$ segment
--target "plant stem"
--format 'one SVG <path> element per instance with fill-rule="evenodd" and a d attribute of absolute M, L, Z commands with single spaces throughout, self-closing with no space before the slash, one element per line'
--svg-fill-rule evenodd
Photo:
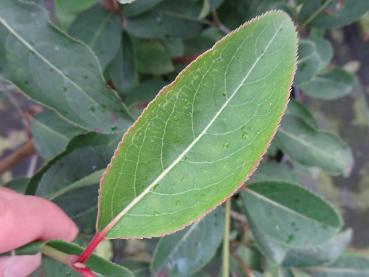
<path fill-rule="evenodd" d="M 332 0 L 326 0 L 320 8 L 318 9 L 309 17 L 300 25 L 298 29 L 300 30 L 304 28 L 305 26 L 311 22 L 332 2 Z"/>
<path fill-rule="evenodd" d="M 21 162 L 25 159 L 36 152 L 33 144 L 32 140 L 29 140 L 12 153 L 0 161 L 0 175 L 4 173 Z"/>
<path fill-rule="evenodd" d="M 85 263 L 91 255 L 100 242 L 104 239 L 105 235 L 106 234 L 102 232 L 100 233 L 96 233 L 85 249 L 82 253 L 78 258 L 75 263 Z"/>
<path fill-rule="evenodd" d="M 222 277 L 229 277 L 229 238 L 230 228 L 231 208 L 231 198 L 229 198 L 225 203 L 225 214 L 224 233 L 223 246 L 222 267 Z"/>

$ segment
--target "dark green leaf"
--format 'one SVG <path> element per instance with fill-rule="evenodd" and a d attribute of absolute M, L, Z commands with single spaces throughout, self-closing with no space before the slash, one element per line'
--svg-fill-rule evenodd
<path fill-rule="evenodd" d="M 214 255 L 222 240 L 224 229 L 224 214 L 221 209 L 218 209 L 200 221 L 181 231 L 161 239 L 160 240 L 155 250 L 153 260 L 151 266 L 151 270 L 155 276 L 190 276 L 206 265 Z"/>
<path fill-rule="evenodd" d="M 304 106 L 300 103 L 293 99 L 291 99 L 289 103 L 288 108 L 286 112 L 286 115 L 288 115 L 297 117 L 302 120 L 313 128 L 318 128 L 318 124 L 312 113 Z"/>
<path fill-rule="evenodd" d="M 272 161 L 263 161 L 260 165 L 247 183 L 247 184 L 255 182 L 266 181 L 278 181 L 295 182 L 297 181 L 297 177 L 293 170 L 289 165 Z"/>
<path fill-rule="evenodd" d="M 369 10 L 369 1 L 365 0 L 348 0 L 342 1 L 338 0 L 334 0 L 332 4 L 326 8 L 327 12 L 320 13 L 316 19 L 312 21 L 311 25 L 315 27 L 324 28 L 336 28 L 341 27 L 347 25 L 356 21 Z"/>
<path fill-rule="evenodd" d="M 106 72 L 107 78 L 111 80 L 115 88 L 121 93 L 125 93 L 129 89 L 133 87 L 137 80 L 137 76 L 135 60 L 135 56 L 132 42 L 129 36 L 125 33 L 123 33 L 121 39 L 121 47 L 118 51 L 112 62 L 108 66 Z"/>
<path fill-rule="evenodd" d="M 161 2 L 163 0 L 141 0 L 133 2 L 131 5 L 124 6 L 122 10 L 122 14 L 127 17 L 129 17 L 136 16 L 145 12 L 151 9 Z"/>
<path fill-rule="evenodd" d="M 108 12 L 101 5 L 97 5 L 79 15 L 73 22 L 69 30 L 69 32 L 72 36 L 85 42 L 94 52 L 97 55 L 103 70 L 116 54 L 120 47 L 121 39 L 120 41 L 121 29 L 120 18 L 112 12 Z"/>
<path fill-rule="evenodd" d="M 310 40 L 305 39 L 300 41 L 298 55 L 299 55 L 298 66 L 294 81 L 295 84 L 299 85 L 306 82 L 310 80 L 318 73 L 321 66 L 321 59 L 318 53 L 317 47 L 314 42 Z"/>
<path fill-rule="evenodd" d="M 276 137 L 276 141 L 283 152 L 287 154 L 292 159 L 304 165 L 319 167 L 324 170 L 333 175 L 344 174 L 342 175 L 348 176 L 352 170 L 353 162 L 353 157 L 350 148 L 338 137 L 330 133 L 324 131 L 320 131 L 312 127 L 299 118 L 292 116 L 286 116 L 284 119 Z"/>
<path fill-rule="evenodd" d="M 326 243 L 316 247 L 304 248 L 296 248 L 288 249 L 283 261 L 281 264 L 285 267 L 308 267 L 319 266 L 335 261 L 343 252 L 350 242 L 352 237 L 352 232 L 350 229 L 346 231 L 337 235 L 330 240 Z"/>
<path fill-rule="evenodd" d="M 77 135 L 84 133 L 86 131 L 75 126 L 70 124 L 54 112 L 50 111 L 45 111 L 38 114 L 31 118 L 31 129 L 32 137 L 39 154 L 46 160 L 51 158 L 63 151 L 70 140 L 72 138 Z"/>
<path fill-rule="evenodd" d="M 79 13 L 91 7 L 96 4 L 97 0 L 77 0 L 79 1 L 71 0 L 55 0 L 55 12 L 58 19 L 59 24 L 65 29 L 69 28 L 68 27 L 77 15 Z"/>
<path fill-rule="evenodd" d="M 85 129 L 108 133 L 121 131 L 128 127 L 129 123 L 124 115 L 125 107 L 118 98 L 115 92 L 108 89 L 102 77 L 101 70 L 96 57 L 88 47 L 64 34 L 54 26 L 48 22 L 46 13 L 42 8 L 34 4 L 10 0 L 3 0 L 0 4 L 0 62 L 2 66 L 1 73 L 21 90 L 25 94 L 37 102 L 58 112 L 59 115 L 78 126 Z"/>
<path fill-rule="evenodd" d="M 324 74 L 315 76 L 312 80 L 300 86 L 304 93 L 312 97 L 321 99 L 326 100 L 334 100 L 340 98 L 349 94 L 353 89 L 356 82 L 354 76 L 344 70 L 339 68 L 336 68 Z"/>
<path fill-rule="evenodd" d="M 168 54 L 163 46 L 160 42 L 154 41 L 148 41 L 143 43 L 139 44 L 136 54 L 137 68 L 141 73 L 156 75 L 160 75 L 172 72 L 175 69 Z"/>
<path fill-rule="evenodd" d="M 127 18 L 126 31 L 138 37 L 147 38 L 161 38 L 163 39 L 171 37 L 180 37 L 184 38 L 196 36 L 202 29 L 202 24 L 198 18 L 201 8 L 201 3 L 187 0 L 179 0 L 175 1 L 171 0 L 162 1 L 152 9 L 147 12 L 135 17 L 131 17 Z"/>
<path fill-rule="evenodd" d="M 284 182 L 260 182 L 248 185 L 242 196 L 248 219 L 252 224 L 253 232 L 256 237 L 258 232 L 265 236 L 269 237 L 287 246 L 304 247 L 315 246 L 327 242 L 330 238 L 336 234 L 343 224 L 336 211 L 326 202 L 317 196 L 305 189 L 299 186 Z"/>

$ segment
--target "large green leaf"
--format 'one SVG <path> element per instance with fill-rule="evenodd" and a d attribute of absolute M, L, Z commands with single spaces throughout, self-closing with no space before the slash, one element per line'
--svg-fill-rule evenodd
<path fill-rule="evenodd" d="M 106 11 L 101 5 L 97 5 L 80 14 L 73 22 L 69 30 L 69 32 L 72 36 L 81 40 L 91 47 L 99 59 L 102 68 L 105 68 L 107 64 L 111 61 L 117 52 L 120 46 L 121 25 L 119 16 L 111 12 Z"/>
<path fill-rule="evenodd" d="M 353 157 L 350 148 L 338 137 L 330 133 L 318 130 L 311 126 L 301 119 L 294 116 L 286 116 L 280 128 L 279 128 L 276 140 L 280 148 L 292 159 L 306 166 L 319 167 L 324 170 L 333 175 L 342 174 L 346 176 L 350 174 L 353 164 Z"/>
<path fill-rule="evenodd" d="M 267 236 L 288 246 L 305 247 L 315 246 L 327 241 L 338 232 L 341 227 L 342 223 L 336 211 L 327 203 L 317 196 L 305 189 L 290 183 L 282 182 L 267 182 L 252 183 L 247 187 L 246 191 L 242 192 L 242 196 L 248 219 L 257 230 L 254 234 L 259 232 Z"/>
<path fill-rule="evenodd" d="M 304 92 L 306 94 L 313 97 L 325 100 L 332 100 L 348 95 L 353 89 L 356 82 L 354 76 L 344 70 L 339 68 L 334 69 L 321 75 L 316 75 L 313 79 L 301 86 L 301 88 Z"/>
<path fill-rule="evenodd" d="M 222 240 L 224 229 L 224 216 L 222 209 L 218 209 L 200 221 L 181 231 L 161 239 L 158 244 L 155 250 L 153 260 L 151 266 L 152 273 L 156 276 L 190 276 L 205 266 L 214 255 Z"/>
<path fill-rule="evenodd" d="M 75 136 L 83 133 L 87 131 L 70 124 L 64 120 L 57 114 L 51 111 L 45 111 L 41 113 L 36 115 L 31 118 L 31 129 L 32 137 L 39 154 L 45 159 L 49 159 L 61 152 L 62 152 L 70 140 Z"/>
<path fill-rule="evenodd" d="M 209 51 L 205 53 L 182 72 L 171 85 L 165 87 L 149 105 L 134 125 L 124 136 L 101 182 L 97 230 L 107 232 L 108 238 L 121 237 L 129 238 L 158 236 L 180 229 L 194 221 L 221 203 L 239 188 L 256 167 L 275 133 L 286 106 L 296 61 L 296 35 L 293 23 L 284 12 L 270 12 L 244 25 L 220 41 Z"/>
<path fill-rule="evenodd" d="M 3 0 L 0 4 L 0 55 L 1 73 L 21 90 L 25 94 L 37 102 L 57 111 L 59 115 L 71 122 L 85 129 L 108 133 L 123 130 L 128 126 L 124 113 L 124 106 L 115 93 L 107 88 L 102 76 L 100 67 L 95 55 L 87 46 L 71 38 L 47 21 L 47 15 L 43 9 L 35 4 L 10 0 Z"/>

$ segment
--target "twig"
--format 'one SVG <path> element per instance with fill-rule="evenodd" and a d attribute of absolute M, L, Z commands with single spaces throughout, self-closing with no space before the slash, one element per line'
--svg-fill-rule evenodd
<path fill-rule="evenodd" d="M 32 140 L 29 140 L 12 153 L 0 161 L 0 175 L 4 173 L 10 169 L 14 166 L 18 164 L 28 157 L 36 152 L 35 148 L 33 144 Z"/>
<path fill-rule="evenodd" d="M 227 34 L 231 32 L 231 30 L 224 25 L 223 24 L 219 18 L 219 17 L 216 11 L 213 11 L 212 14 L 214 25 L 221 31 L 225 34 Z"/>
<path fill-rule="evenodd" d="M 245 276 L 250 277 L 254 277 L 254 273 L 253 275 L 252 271 L 244 262 L 240 257 L 239 255 L 235 254 L 233 255 L 232 255 L 236 260 L 239 264 L 242 270 L 245 274 Z"/>
<path fill-rule="evenodd" d="M 231 198 L 229 198 L 225 203 L 225 215 L 224 232 L 222 260 L 222 277 L 229 277 L 229 244 L 230 228 L 231 208 Z"/>
<path fill-rule="evenodd" d="M 231 217 L 236 220 L 242 223 L 246 224 L 248 223 L 246 217 L 244 215 L 234 211 L 231 211 Z"/>

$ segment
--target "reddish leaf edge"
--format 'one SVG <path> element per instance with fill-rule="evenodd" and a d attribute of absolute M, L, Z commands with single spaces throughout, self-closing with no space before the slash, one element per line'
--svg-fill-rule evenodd
<path fill-rule="evenodd" d="M 114 152 L 111 160 L 103 174 L 100 180 L 100 184 L 98 202 L 98 208 L 101 204 L 100 194 L 106 174 L 109 172 L 112 162 L 116 156 L 127 134 L 135 128 L 137 123 L 145 112 L 158 97 L 168 92 L 170 88 L 176 84 L 178 79 L 189 70 L 192 64 L 197 62 L 202 56 L 210 52 L 220 43 L 227 40 L 235 32 L 242 28 L 246 27 L 263 17 L 272 14 L 277 14 L 287 15 L 290 19 L 290 16 L 285 12 L 281 10 L 271 10 L 261 15 L 257 16 L 241 25 L 215 43 L 212 47 L 200 55 L 183 69 L 177 76 L 173 82 L 162 88 L 153 100 L 148 105 L 132 125 L 126 131 Z M 295 36 L 296 42 L 294 51 L 295 53 L 295 63 L 291 73 L 288 93 L 286 93 L 285 104 L 281 111 L 279 119 L 259 159 L 255 161 L 252 168 L 241 183 L 237 186 L 235 190 L 228 195 L 216 205 L 200 216 L 172 231 L 158 235 L 157 237 L 162 237 L 177 232 L 194 223 L 202 219 L 216 208 L 221 205 L 241 188 L 256 170 L 267 151 L 280 126 L 282 118 L 286 111 L 288 104 L 294 78 L 297 68 L 298 53 L 297 48 L 299 41 L 297 34 L 296 25 L 295 27 Z M 99 243 L 105 238 L 108 233 L 125 214 L 121 212 L 107 225 L 99 232 L 99 228 L 98 224 L 99 218 L 99 208 L 98 210 L 96 224 L 96 228 L 97 232 L 93 238 L 74 264 L 77 263 L 85 263 L 91 255 Z M 153 237 L 108 237 L 108 239 L 138 239 L 151 238 Z"/>

